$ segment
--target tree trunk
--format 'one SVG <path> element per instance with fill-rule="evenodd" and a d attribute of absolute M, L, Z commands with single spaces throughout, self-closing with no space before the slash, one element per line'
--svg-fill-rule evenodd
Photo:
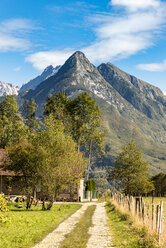
<path fill-rule="evenodd" d="M 34 186 L 33 195 L 33 199 L 35 203 L 36 201 L 36 186 Z"/>
<path fill-rule="evenodd" d="M 42 210 L 45 211 L 46 210 L 45 203 L 45 198 L 43 198 L 42 203 Z"/>
<path fill-rule="evenodd" d="M 92 201 L 92 191 L 90 191 L 90 201 Z"/>
<path fill-rule="evenodd" d="M 51 200 L 47 208 L 47 210 L 51 210 L 51 209 L 53 205 L 54 199 L 54 195 L 53 195 Z"/>
<path fill-rule="evenodd" d="M 88 163 L 87 176 L 87 181 L 89 179 L 89 175 L 91 166 L 91 162 L 92 152 L 92 140 L 91 140 L 89 148 L 89 154 Z"/>
<path fill-rule="evenodd" d="M 30 203 L 31 199 L 31 195 L 29 194 L 28 193 L 27 199 L 27 203 L 26 208 L 27 210 L 30 209 L 31 205 L 31 201 Z"/>

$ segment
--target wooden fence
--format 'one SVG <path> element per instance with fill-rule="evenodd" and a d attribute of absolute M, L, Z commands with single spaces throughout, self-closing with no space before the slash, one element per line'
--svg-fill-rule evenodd
<path fill-rule="evenodd" d="M 163 232 L 164 226 L 163 206 L 163 201 L 160 201 L 160 204 L 149 203 L 144 201 L 142 197 L 125 196 L 125 195 L 118 193 L 113 193 L 112 197 L 115 202 L 123 209 L 127 209 L 133 216 L 137 216 L 144 224 L 144 225 L 148 226 L 151 230 L 157 234 L 158 239 L 159 243 L 160 243 Z"/>

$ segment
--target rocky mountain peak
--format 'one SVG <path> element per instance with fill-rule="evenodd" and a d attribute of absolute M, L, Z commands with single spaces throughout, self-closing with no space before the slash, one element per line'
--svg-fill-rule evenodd
<path fill-rule="evenodd" d="M 52 65 L 48 65 L 50 66 L 47 66 L 44 70 L 42 74 L 48 72 L 48 71 L 52 71 L 53 70 L 53 66 Z"/>
<path fill-rule="evenodd" d="M 77 51 L 70 57 L 69 58 L 61 68 L 59 72 L 60 73 L 66 73 L 64 72 L 68 71 L 76 73 L 78 72 L 79 73 L 85 73 L 87 71 L 93 71 L 94 69 L 94 67 L 86 57 L 81 51 Z"/>
<path fill-rule="evenodd" d="M 18 93 L 19 87 L 17 86 L 15 86 L 11 84 L 3 82 L 0 81 L 0 97 L 8 95 L 17 95 Z"/>
<path fill-rule="evenodd" d="M 166 100 L 161 90 L 158 88 L 135 77 L 121 70 L 112 64 L 110 63 L 106 63 L 108 64 L 101 64 L 98 68 L 98 69 L 100 73 L 109 84 L 126 100 L 133 105 L 133 107 L 142 112 L 148 117 L 151 118 L 158 118 L 160 114 L 161 117 L 165 116 L 166 112 L 165 108 L 166 104 Z"/>
<path fill-rule="evenodd" d="M 60 68 L 61 66 L 59 65 L 54 68 L 52 65 L 48 65 L 50 66 L 46 67 L 42 73 L 42 74 L 31 80 L 27 83 L 22 86 L 19 91 L 19 93 L 23 91 L 33 89 L 33 90 L 42 82 L 52 76 L 56 74 Z"/>

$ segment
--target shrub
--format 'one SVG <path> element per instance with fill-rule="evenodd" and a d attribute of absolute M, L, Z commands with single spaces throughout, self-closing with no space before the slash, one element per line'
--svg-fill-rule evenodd
<path fill-rule="evenodd" d="M 4 198 L 6 197 L 3 197 L 0 193 L 0 213 L 3 212 L 9 211 L 8 210 L 8 201 Z"/>

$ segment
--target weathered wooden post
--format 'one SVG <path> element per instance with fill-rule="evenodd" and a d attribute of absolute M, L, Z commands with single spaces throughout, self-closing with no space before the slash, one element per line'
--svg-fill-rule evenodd
<path fill-rule="evenodd" d="M 139 197 L 139 217 L 142 217 L 142 197 Z"/>
<path fill-rule="evenodd" d="M 156 230 L 157 234 L 159 230 L 159 225 L 160 211 L 160 205 L 157 205 L 156 214 Z"/>
<path fill-rule="evenodd" d="M 147 219 L 149 223 L 150 217 L 150 204 L 148 202 L 147 207 Z"/>
<path fill-rule="evenodd" d="M 154 230 L 154 226 L 155 214 L 155 204 L 153 202 L 152 207 L 152 230 Z"/>
<path fill-rule="evenodd" d="M 130 197 L 131 196 L 127 195 L 127 202 L 128 210 L 131 211 L 130 201 Z"/>
<path fill-rule="evenodd" d="M 142 205 L 142 214 L 143 222 L 145 225 L 145 202 L 143 200 Z"/>
<path fill-rule="evenodd" d="M 160 240 L 162 232 L 162 228 L 163 216 L 163 201 L 161 201 L 160 204 L 160 208 L 159 219 L 158 234 L 158 239 L 160 245 Z"/>
<path fill-rule="evenodd" d="M 132 195 L 131 197 L 131 209 L 133 215 L 134 213 L 134 199 Z"/>
<path fill-rule="evenodd" d="M 139 198 L 137 196 L 135 199 L 135 213 L 137 216 L 139 209 Z"/>

